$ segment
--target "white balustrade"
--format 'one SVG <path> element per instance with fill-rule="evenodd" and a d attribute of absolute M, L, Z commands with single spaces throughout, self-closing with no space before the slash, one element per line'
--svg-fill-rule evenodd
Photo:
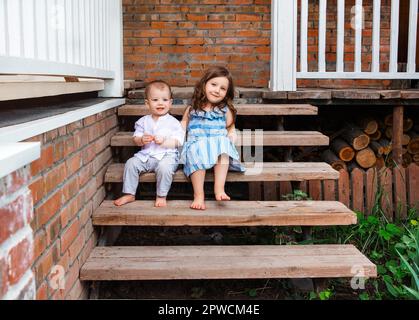
<path fill-rule="evenodd" d="M 96 78 L 105 80 L 105 90 L 101 91 L 101 96 L 108 97 L 115 97 L 122 96 L 123 88 L 122 13 L 122 0 L 0 0 L 0 74 L 24 74 L 58 76 L 73 76 L 83 78 Z"/>
<path fill-rule="evenodd" d="M 398 71 L 399 24 L 407 21 L 399 21 L 399 12 L 400 0 L 391 0 L 390 27 L 390 40 L 389 65 L 387 71 L 380 67 L 380 46 L 382 33 L 380 33 L 382 0 L 360 0 L 352 1 L 353 7 L 345 6 L 345 0 L 332 1 L 337 7 L 329 7 L 328 0 L 317 0 L 313 1 L 303 0 L 290 1 L 272 0 L 272 27 L 271 90 L 295 90 L 296 79 L 336 79 L 340 78 L 353 79 L 419 79 L 419 72 L 416 72 L 417 28 L 418 0 L 409 0 L 409 27 L 406 71 Z M 366 56 L 362 51 L 362 31 L 364 27 L 365 12 L 363 7 L 367 5 L 372 6 L 371 66 L 369 71 L 363 70 Z M 326 45 L 326 29 L 329 10 L 333 10 L 336 17 L 336 61 L 331 61 L 327 54 L 333 44 Z M 313 62 L 308 63 L 308 47 L 311 45 L 308 40 L 308 30 L 317 18 L 318 24 L 318 34 L 317 67 L 313 66 Z M 353 29 L 353 54 L 354 58 L 352 70 L 345 69 L 345 47 L 350 43 L 345 37 L 345 23 L 350 23 Z M 294 67 L 293 60 L 287 57 L 287 52 L 292 52 L 297 45 L 297 37 L 293 36 L 296 31 L 296 22 L 298 13 L 300 18 L 299 51 L 299 70 L 289 70 L 290 67 Z M 335 70 L 326 70 L 326 62 L 336 63 Z M 309 10 L 309 6 L 316 5 L 318 10 L 313 17 L 308 14 L 314 14 Z M 300 5 L 300 12 L 292 10 L 298 1 Z M 346 13 L 346 17 L 350 17 L 350 21 L 345 21 L 345 10 L 352 10 Z M 287 28 L 281 27 L 285 24 Z"/>
<path fill-rule="evenodd" d="M 337 20 L 336 61 L 336 71 L 326 71 L 326 46 L 327 0 L 316 0 L 319 12 L 318 17 L 308 16 L 308 0 L 300 0 L 300 5 L 300 69 L 296 74 L 296 78 L 317 79 L 334 79 L 338 78 L 361 79 L 419 79 L 419 74 L 416 70 L 416 52 L 418 0 L 410 0 L 408 46 L 408 55 L 406 71 L 398 71 L 399 15 L 400 0 L 391 0 L 390 31 L 390 47 L 389 66 L 388 70 L 380 70 L 380 28 L 381 0 L 355 0 L 355 6 L 351 8 L 351 19 L 350 23 L 354 31 L 354 62 L 353 71 L 345 70 L 344 52 L 347 41 L 345 43 L 345 0 L 337 0 L 337 10 L 336 14 Z M 373 10 L 371 56 L 372 56 L 371 67 L 369 71 L 362 70 L 362 62 L 365 57 L 362 51 L 362 30 L 364 26 L 364 5 L 372 5 Z M 318 66 L 317 71 L 309 71 L 307 56 L 307 37 L 308 21 L 312 21 L 318 18 Z"/>

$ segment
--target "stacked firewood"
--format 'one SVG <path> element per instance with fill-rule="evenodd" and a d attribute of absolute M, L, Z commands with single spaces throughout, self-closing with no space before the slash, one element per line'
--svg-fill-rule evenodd
<path fill-rule="evenodd" d="M 392 135 L 393 131 L 392 124 L 393 120 L 392 115 L 388 115 L 383 120 L 379 120 L 371 118 L 366 118 L 350 124 L 346 126 L 341 130 L 330 137 L 330 147 L 322 153 L 321 158 L 337 170 L 345 169 L 350 171 L 355 168 L 360 168 L 367 169 L 374 166 L 381 168 L 385 166 L 390 167 L 394 166 L 392 155 Z M 419 124 L 414 125 L 413 120 L 407 117 L 403 121 L 402 153 L 403 161 L 403 166 L 406 167 L 413 162 L 419 165 Z"/>

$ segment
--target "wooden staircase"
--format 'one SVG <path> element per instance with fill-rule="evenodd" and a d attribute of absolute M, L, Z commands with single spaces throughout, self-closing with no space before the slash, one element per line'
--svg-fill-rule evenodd
<path fill-rule="evenodd" d="M 188 246 L 157 246 L 123 247 L 101 246 L 96 247 L 80 270 L 80 279 L 86 281 L 196 279 L 244 279 L 267 278 L 317 278 L 354 277 L 361 268 L 365 277 L 376 277 L 376 266 L 352 245 L 283 245 L 197 246 L 192 244 Z M 331 201 L 236 201 L 225 202 L 206 201 L 207 211 L 196 211 L 189 208 L 191 201 L 171 200 L 166 208 L 153 208 L 154 201 L 141 200 L 119 207 L 114 206 L 112 201 L 105 200 L 93 215 L 93 224 L 104 228 L 113 226 L 302 226 L 309 236 L 311 226 L 351 225 L 357 223 L 356 214 L 339 202 Z M 228 172 L 227 183 L 237 182 L 284 181 L 294 182 L 317 179 L 338 179 L 340 174 L 325 163 L 290 162 L 288 157 L 287 162 L 244 163 L 247 169 L 245 173 Z M 263 132 L 263 141 L 258 141 L 254 130 L 248 139 L 238 139 L 238 145 L 293 147 L 298 146 L 328 145 L 330 139 L 319 132 L 311 131 L 289 131 L 280 130 Z M 298 104 L 237 104 L 238 116 L 244 115 L 259 116 L 264 115 L 281 117 L 288 115 L 317 115 L 317 107 Z M 124 163 L 116 163 L 109 166 L 105 176 L 105 183 L 121 183 Z M 119 108 L 118 112 L 119 116 L 141 116 L 149 113 L 144 105 L 126 105 Z M 116 148 L 133 146 L 131 132 L 118 132 L 111 140 L 111 146 Z M 155 182 L 155 173 L 147 173 L 140 176 L 140 182 Z M 182 171 L 178 170 L 174 176 L 174 183 L 188 182 Z M 171 112 L 174 116 L 183 114 L 184 106 L 174 105 Z M 213 174 L 209 171 L 206 175 L 206 181 L 213 181 Z"/>

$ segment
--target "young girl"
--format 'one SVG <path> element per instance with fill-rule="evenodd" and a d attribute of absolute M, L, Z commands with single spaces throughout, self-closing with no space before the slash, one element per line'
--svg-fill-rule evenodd
<path fill-rule="evenodd" d="M 181 122 L 183 127 L 187 132 L 187 139 L 182 150 L 181 161 L 184 165 L 184 174 L 191 178 L 194 191 L 194 200 L 191 205 L 191 209 L 205 210 L 204 182 L 206 170 L 214 167 L 214 193 L 217 201 L 230 200 L 229 196 L 225 193 L 224 187 L 228 169 L 244 172 L 244 168 L 240 164 L 239 155 L 234 145 L 235 138 L 235 129 L 234 122 L 236 111 L 232 103 L 234 98 L 234 87 L 232 77 L 229 71 L 223 67 L 212 67 L 206 71 L 203 77 L 196 85 L 192 99 L 192 105 L 186 109 Z"/>

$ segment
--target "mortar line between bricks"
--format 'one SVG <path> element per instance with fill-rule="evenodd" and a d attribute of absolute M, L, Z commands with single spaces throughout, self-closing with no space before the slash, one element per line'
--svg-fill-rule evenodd
<path fill-rule="evenodd" d="M 4 297 L 1 299 L 8 300 L 16 300 L 19 296 L 23 289 L 31 282 L 32 282 L 31 286 L 32 286 L 33 297 L 36 297 L 36 290 L 35 277 L 33 272 L 30 267 L 21 278 L 18 283 L 9 287 L 8 291 Z"/>
<path fill-rule="evenodd" d="M 23 195 L 28 192 L 30 192 L 29 186 L 30 182 L 28 185 L 24 185 L 24 186 L 13 193 L 11 194 L 7 194 L 3 195 L 0 199 L 0 208 L 2 208 L 4 206 L 6 206 L 16 200 L 19 196 Z"/>
<path fill-rule="evenodd" d="M 35 234 L 43 230 L 46 232 L 47 229 L 55 218 L 68 206 L 70 202 L 77 198 L 78 194 L 84 190 L 87 187 L 88 183 L 86 183 L 83 187 L 83 188 L 79 190 L 79 192 L 74 195 L 67 201 L 61 205 L 60 210 L 59 212 L 58 212 L 48 220 L 48 222 L 36 230 Z M 85 202 L 83 206 L 78 210 L 74 217 L 79 217 L 80 214 L 85 208 L 88 203 L 91 199 L 89 199 L 89 201 Z M 98 170 L 98 173 L 107 165 L 111 164 L 112 159 L 109 160 L 109 161 Z M 93 178 L 97 178 L 97 174 L 96 173 L 94 176 L 93 174 L 91 181 Z M 66 226 L 62 226 L 64 229 L 73 219 L 69 221 L 68 222 Z M 69 178 L 75 178 L 76 173 Z M 66 182 L 70 182 L 70 179 L 67 179 Z M 39 202 L 36 207 L 37 209 L 39 206 Z M 50 247 L 49 245 L 46 249 Z M 45 202 L 44 200 L 43 203 Z"/>
<path fill-rule="evenodd" d="M 25 240 L 27 238 L 32 245 L 34 241 L 33 235 L 33 231 L 29 224 L 26 224 L 26 225 L 17 231 L 6 240 L 4 242 L 0 244 L 0 257 L 7 257 L 7 255 L 10 251 L 13 248 L 19 243 Z"/>
<path fill-rule="evenodd" d="M 110 133 L 114 128 L 118 128 L 115 126 L 108 130 L 105 134 L 94 140 L 93 140 L 81 148 L 77 149 L 77 151 L 75 151 L 67 155 L 67 157 L 56 162 L 54 162 L 52 166 L 48 167 L 49 170 L 44 171 L 40 171 L 36 176 L 32 176 L 29 180 L 28 186 L 29 185 L 31 184 L 40 177 L 44 178 L 49 173 L 55 169 L 58 166 L 62 164 L 73 157 L 76 153 L 80 153 L 86 149 L 94 142 Z M 44 195 L 43 199 L 48 196 L 52 194 L 52 191 L 45 195 Z M 82 166 L 79 170 L 74 173 L 71 177 L 78 173 L 82 168 Z M 107 148 L 103 149 L 101 153 L 97 154 L 96 156 L 100 155 L 100 154 Z M 51 142 L 46 145 L 46 147 L 53 143 Z M 94 160 L 91 161 L 81 166 L 88 164 Z M 41 201 L 36 204 L 38 205 Z M 110 143 L 109 146 L 110 148 Z"/>
<path fill-rule="evenodd" d="M 91 163 L 93 163 L 94 159 L 87 163 L 82 165 L 79 169 L 70 176 L 68 177 L 62 182 L 53 189 L 48 193 L 43 196 L 42 200 L 38 201 L 36 205 L 34 205 L 34 209 L 38 209 L 41 205 L 48 201 L 51 196 L 52 195 L 60 189 L 68 182 L 81 172 L 85 166 Z M 55 169 L 55 165 L 54 168 L 43 173 L 30 180 L 29 185 L 34 182 L 34 181 L 40 177 L 44 178 L 48 173 Z M 101 153 L 97 154 L 96 154 L 95 158 L 99 156 L 106 151 L 106 147 L 105 149 L 103 149 Z M 67 204 L 70 200 L 74 198 L 73 196 L 71 199 L 70 199 L 65 203 L 63 205 Z M 97 176 L 97 173 L 92 175 L 92 178 Z M 83 148 L 78 151 L 82 151 L 87 148 Z M 64 161 L 58 164 L 57 162 L 57 166 L 62 164 Z M 103 167 L 103 166 L 97 171 L 99 172 Z M 84 188 L 87 184 L 86 182 L 86 185 L 82 187 Z M 68 159 L 64 160 L 67 161 Z"/>

